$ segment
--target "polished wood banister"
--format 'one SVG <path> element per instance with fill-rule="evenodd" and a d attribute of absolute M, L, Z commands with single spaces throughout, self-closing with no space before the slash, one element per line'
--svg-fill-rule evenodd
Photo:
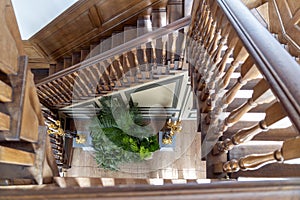
<path fill-rule="evenodd" d="M 53 74 L 46 78 L 41 80 L 40 82 L 36 84 L 37 87 L 47 83 L 56 79 L 60 78 L 77 71 L 85 68 L 92 65 L 108 59 L 116 55 L 122 55 L 123 53 L 135 48 L 141 45 L 141 44 L 149 42 L 162 36 L 171 33 L 176 30 L 180 29 L 188 25 L 189 25 L 191 19 L 190 15 L 167 25 L 166 26 L 145 34 L 130 41 L 109 50 L 102 53 L 98 55 L 83 61 L 82 62 Z"/>
<path fill-rule="evenodd" d="M 288 52 L 283 49 L 281 45 L 274 38 L 257 20 L 243 3 L 239 1 L 229 0 L 218 0 L 219 7 L 220 6 L 246 48 L 256 62 L 258 68 L 269 83 L 272 90 L 282 103 L 282 104 L 291 120 L 299 132 L 300 128 L 300 93 L 299 86 L 300 68 L 296 61 L 291 56 Z"/>

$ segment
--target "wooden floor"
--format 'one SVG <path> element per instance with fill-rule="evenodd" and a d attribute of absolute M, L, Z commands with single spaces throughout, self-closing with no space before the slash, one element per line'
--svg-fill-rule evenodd
<path fill-rule="evenodd" d="M 206 175 L 206 166 L 204 161 L 201 161 L 200 155 L 201 143 L 201 134 L 196 132 L 196 121 L 182 121 L 183 131 L 176 135 L 176 146 L 175 151 L 171 152 L 163 151 L 159 151 L 155 152 L 152 159 L 136 164 L 129 164 L 121 167 L 121 171 L 109 171 L 98 168 L 93 156 L 92 152 L 83 150 L 80 148 L 74 148 L 72 164 L 70 165 L 72 166 L 63 176 L 70 177 L 80 177 L 115 178 L 151 179 L 153 178 L 162 179 L 179 180 L 177 179 L 189 180 L 204 179 Z M 86 122 L 76 123 L 77 130 L 86 131 Z"/>

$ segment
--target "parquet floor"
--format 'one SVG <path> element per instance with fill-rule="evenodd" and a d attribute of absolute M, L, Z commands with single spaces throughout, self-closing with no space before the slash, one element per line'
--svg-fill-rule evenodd
<path fill-rule="evenodd" d="M 152 159 L 136 164 L 129 163 L 124 166 L 122 166 L 120 171 L 111 171 L 98 168 L 93 156 L 92 152 L 82 150 L 82 148 L 74 148 L 73 157 L 71 167 L 64 175 L 67 177 L 85 177 L 104 178 L 139 179 L 162 179 L 175 181 L 178 180 L 187 180 L 206 179 L 206 167 L 205 162 L 200 160 L 201 150 L 201 134 L 196 132 L 196 121 L 187 120 L 182 122 L 183 129 L 180 133 L 176 134 L 176 146 L 174 151 L 159 151 L 155 152 Z M 86 121 L 76 125 L 77 130 L 86 131 Z"/>

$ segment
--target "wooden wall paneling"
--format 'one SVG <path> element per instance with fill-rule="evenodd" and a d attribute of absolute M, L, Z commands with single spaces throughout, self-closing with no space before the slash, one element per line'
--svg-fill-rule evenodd
<path fill-rule="evenodd" d="M 10 0 L 3 0 L 0 4 L 0 26 L 1 24 L 0 33 L 0 37 L 2 38 L 0 41 L 0 70 L 7 74 L 12 74 L 17 72 L 18 70 L 18 62 L 17 60 L 18 56 L 23 55 L 24 53 L 23 45 L 21 39 L 21 38 L 13 8 Z"/>
<path fill-rule="evenodd" d="M 29 59 L 28 60 L 28 68 L 31 69 L 46 69 L 50 68 L 50 64 L 54 63 L 46 58 L 47 57 L 43 51 L 36 45 L 32 44 L 31 42 L 27 40 L 23 40 L 23 44 L 25 53 L 25 55 L 27 55 Z"/>
<path fill-rule="evenodd" d="M 76 3 L 63 13 L 57 18 L 31 38 L 29 40 L 36 45 L 38 44 L 45 53 L 52 59 L 57 59 L 79 47 L 81 45 L 98 37 L 99 38 L 103 36 L 110 31 L 119 26 L 126 21 L 138 15 L 138 13 L 142 12 L 149 7 L 150 7 L 162 1 L 160 0 L 151 0 L 147 1 L 137 0 L 128 2 L 124 0 L 118 0 L 110 1 L 112 0 L 97 1 L 94 0 L 90 1 L 81 1 Z M 78 24 L 80 24 L 80 29 L 78 28 Z"/>

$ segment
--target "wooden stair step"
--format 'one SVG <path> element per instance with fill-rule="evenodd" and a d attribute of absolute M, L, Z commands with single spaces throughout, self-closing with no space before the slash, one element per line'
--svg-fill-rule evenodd
<path fill-rule="evenodd" d="M 100 44 L 99 46 L 100 43 L 101 42 L 97 43 L 90 44 L 90 57 L 92 57 L 98 55 L 100 52 Z"/>
<path fill-rule="evenodd" d="M 7 84 L 0 80 L 0 102 L 10 102 L 12 99 L 12 88 Z"/>
<path fill-rule="evenodd" d="M 112 42 L 111 38 L 106 38 L 108 39 L 101 39 L 100 42 L 100 53 L 102 53 L 106 51 L 111 49 L 112 45 Z"/>
<path fill-rule="evenodd" d="M 124 31 L 123 30 L 124 34 L 123 35 L 124 39 L 124 43 L 136 38 L 137 36 L 137 28 L 138 27 L 134 26 L 125 25 L 123 29 Z"/>
<path fill-rule="evenodd" d="M 1 112 L 0 113 L 0 131 L 9 131 L 10 129 L 10 116 Z"/>
<path fill-rule="evenodd" d="M 64 60 L 64 69 L 68 68 L 68 67 L 72 66 L 72 57 L 65 57 Z"/>
<path fill-rule="evenodd" d="M 90 52 L 90 50 L 88 49 L 83 49 L 79 52 L 81 53 L 80 62 L 81 62 L 88 58 L 88 56 Z"/>
<path fill-rule="evenodd" d="M 35 158 L 35 154 L 33 153 L 15 149 L 3 146 L 0 145 L 0 163 L 13 164 L 17 165 L 32 166 L 34 165 Z"/>
<path fill-rule="evenodd" d="M 124 33 L 120 31 L 121 32 L 113 32 L 111 37 L 112 43 L 112 48 L 116 47 L 124 43 Z"/>
<path fill-rule="evenodd" d="M 72 65 L 74 65 L 78 63 L 80 63 L 81 59 L 81 52 L 73 52 L 72 55 Z"/>

